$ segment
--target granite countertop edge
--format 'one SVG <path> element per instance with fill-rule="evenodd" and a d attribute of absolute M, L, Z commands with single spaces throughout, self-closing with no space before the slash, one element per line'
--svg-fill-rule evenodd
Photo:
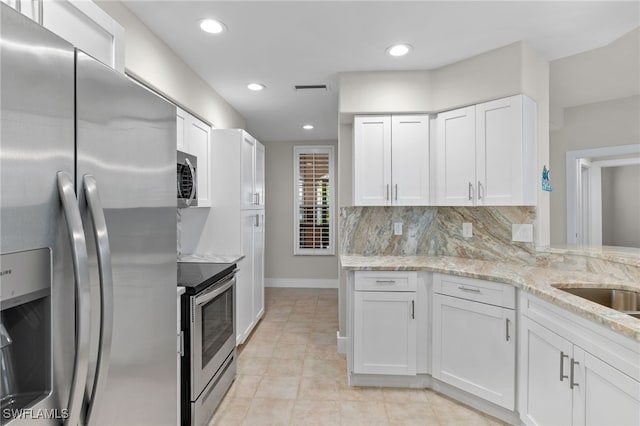
<path fill-rule="evenodd" d="M 596 285 L 603 288 L 616 288 L 640 291 L 640 283 L 626 281 L 612 280 L 607 276 L 595 273 L 562 270 L 548 267 L 523 266 L 506 262 L 493 262 L 464 258 L 441 256 L 382 256 L 340 255 L 341 267 L 346 270 L 415 271 L 423 271 L 443 273 L 498 282 L 512 285 L 588 319 L 596 322 L 620 334 L 640 343 L 640 320 L 619 312 L 562 291 L 555 287 L 569 286 L 574 287 Z"/>

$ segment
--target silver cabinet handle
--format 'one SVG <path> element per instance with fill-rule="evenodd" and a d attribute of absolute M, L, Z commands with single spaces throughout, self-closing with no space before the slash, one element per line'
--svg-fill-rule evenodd
<path fill-rule="evenodd" d="M 399 200 L 398 199 L 398 184 L 395 184 L 395 201 Z"/>
<path fill-rule="evenodd" d="M 191 204 L 195 198 L 197 191 L 197 178 L 195 169 L 192 165 L 188 158 L 187 159 L 186 157 L 185 162 L 189 168 L 193 181 L 193 186 L 192 191 L 188 200 L 185 202 L 187 206 L 191 205 Z"/>
<path fill-rule="evenodd" d="M 255 216 L 255 221 L 254 223 L 256 228 L 259 227 L 260 223 L 259 219 L 259 215 L 257 213 Z"/>
<path fill-rule="evenodd" d="M 481 200 L 482 198 L 483 187 L 481 182 L 479 181 L 478 180 L 478 185 L 477 196 L 478 200 Z"/>
<path fill-rule="evenodd" d="M 573 389 L 573 388 L 578 386 L 578 382 L 577 384 L 574 379 L 575 377 L 575 366 L 580 364 L 578 363 L 580 362 L 573 360 L 575 359 L 571 359 L 570 372 L 570 388 Z"/>
<path fill-rule="evenodd" d="M 411 315 L 412 319 L 415 319 L 415 302 L 413 299 L 411 302 Z"/>
<path fill-rule="evenodd" d="M 393 284 L 397 281 L 393 280 L 377 280 L 374 282 L 381 284 Z"/>
<path fill-rule="evenodd" d="M 386 199 L 388 202 L 390 198 L 389 196 L 389 192 L 390 186 L 388 183 L 386 186 Z"/>
<path fill-rule="evenodd" d="M 257 192 L 255 193 L 254 194 L 254 205 L 259 205 L 259 193 Z"/>
<path fill-rule="evenodd" d="M 481 290 L 476 288 L 471 288 L 463 286 L 458 286 L 458 290 L 459 289 L 463 291 L 477 293 L 481 293 Z"/>
<path fill-rule="evenodd" d="M 95 402 L 100 400 L 105 386 L 108 374 L 111 349 L 113 324 L 113 286 L 111 256 L 106 222 L 95 178 L 90 175 L 84 175 L 83 180 L 84 192 L 92 222 L 97 254 L 101 295 L 100 300 L 100 315 L 99 342 L 96 369 L 91 396 L 87 411 L 86 424 L 93 424 L 92 417 L 95 412 Z"/>
<path fill-rule="evenodd" d="M 82 408 L 88 371 L 91 309 L 91 304 L 87 250 L 85 237 L 77 199 L 75 195 L 73 177 L 67 172 L 59 171 L 57 175 L 58 190 L 64 213 L 69 238 L 71 246 L 76 296 L 76 336 L 75 357 L 68 403 L 68 416 L 64 424 L 71 426 L 79 425 Z"/>
<path fill-rule="evenodd" d="M 470 182 L 469 181 L 468 188 L 468 200 L 470 200 L 470 202 L 473 198 L 473 184 Z"/>
<path fill-rule="evenodd" d="M 506 318 L 506 340 L 507 342 L 510 341 L 511 336 L 510 335 L 510 322 L 509 318 Z"/>
<path fill-rule="evenodd" d="M 560 381 L 562 382 L 564 378 L 569 378 L 569 376 L 565 375 L 564 374 L 564 358 L 568 358 L 569 356 L 565 354 L 561 350 L 560 355 Z"/>

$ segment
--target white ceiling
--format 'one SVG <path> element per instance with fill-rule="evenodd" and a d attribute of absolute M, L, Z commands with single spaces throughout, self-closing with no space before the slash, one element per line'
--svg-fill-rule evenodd
<path fill-rule="evenodd" d="M 125 1 L 126 5 L 197 73 L 246 118 L 248 130 L 259 139 L 265 141 L 288 141 L 337 139 L 338 125 L 337 73 L 346 71 L 433 69 L 523 39 L 550 61 L 605 45 L 638 26 L 640 22 L 640 1 L 623 2 L 605 1 L 548 1 L 509 2 L 409 1 Z M 227 31 L 217 36 L 203 33 L 197 25 L 202 18 L 215 18 L 227 25 Z M 385 54 L 386 47 L 399 42 L 410 43 L 414 50 L 406 57 L 394 58 Z M 294 84 L 328 84 L 329 92 L 301 93 L 293 89 Z M 245 85 L 255 81 L 268 86 L 261 92 L 250 92 Z M 307 132 L 301 129 L 303 123 L 314 123 L 315 129 Z"/>

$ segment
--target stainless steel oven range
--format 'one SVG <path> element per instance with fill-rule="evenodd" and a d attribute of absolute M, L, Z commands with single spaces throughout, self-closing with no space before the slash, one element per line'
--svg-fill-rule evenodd
<path fill-rule="evenodd" d="M 200 263 L 190 263 L 178 262 L 178 285 L 186 287 L 186 292 L 182 297 L 181 303 L 182 329 L 183 336 L 182 361 L 181 407 L 183 425 L 207 425 L 236 376 L 235 322 L 234 317 L 236 264 Z"/>

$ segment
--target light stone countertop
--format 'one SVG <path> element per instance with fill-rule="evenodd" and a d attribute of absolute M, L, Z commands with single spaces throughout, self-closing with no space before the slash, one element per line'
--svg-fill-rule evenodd
<path fill-rule="evenodd" d="M 556 288 L 551 285 L 571 287 L 592 286 L 640 291 L 640 283 L 627 281 L 615 281 L 596 273 L 570 271 L 551 268 L 518 265 L 509 263 L 491 262 L 465 258 L 441 256 L 371 256 L 343 255 L 340 258 L 342 268 L 348 270 L 367 270 L 406 271 L 411 270 L 436 272 L 511 284 L 534 295 L 558 305 L 585 318 L 589 319 L 632 339 L 640 342 L 640 320 L 625 314 L 570 294 Z"/>
<path fill-rule="evenodd" d="M 640 248 L 609 246 L 590 246 L 568 245 L 555 245 L 548 247 L 536 247 L 537 252 L 560 254 L 567 254 L 594 258 L 640 267 Z"/>
<path fill-rule="evenodd" d="M 180 262 L 193 263 L 236 263 L 241 260 L 246 256 L 242 255 L 238 255 L 216 254 L 204 253 L 206 254 L 199 254 L 179 255 L 177 260 Z"/>

